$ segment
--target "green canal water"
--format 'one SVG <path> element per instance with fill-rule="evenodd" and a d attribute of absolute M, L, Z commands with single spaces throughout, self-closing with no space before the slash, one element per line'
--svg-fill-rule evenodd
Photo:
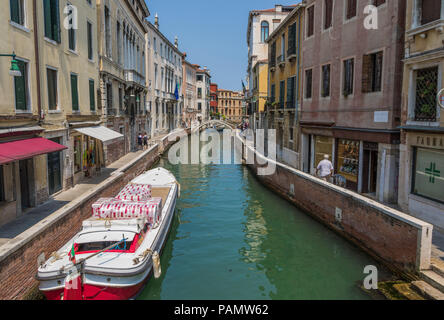
<path fill-rule="evenodd" d="M 205 300 L 254 299 L 370 299 L 359 287 L 366 276 L 363 272 L 365 265 L 377 265 L 371 258 L 307 215 L 260 184 L 248 169 L 240 165 L 173 165 L 164 157 L 158 165 L 172 171 L 181 185 L 181 196 L 177 203 L 176 212 L 170 234 L 161 258 L 162 276 L 158 279 L 151 278 L 139 299 L 201 299 Z"/>

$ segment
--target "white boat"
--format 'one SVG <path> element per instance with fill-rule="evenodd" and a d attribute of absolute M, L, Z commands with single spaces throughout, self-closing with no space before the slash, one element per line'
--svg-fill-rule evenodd
<path fill-rule="evenodd" d="M 93 217 L 83 222 L 83 229 L 39 267 L 36 278 L 40 281 L 40 289 L 49 300 L 123 300 L 135 298 L 144 287 L 150 276 L 154 264 L 155 274 L 158 269 L 158 254 L 162 249 L 166 241 L 175 211 L 176 201 L 180 192 L 180 187 L 175 178 L 168 170 L 161 168 L 156 168 L 137 177 L 130 183 L 140 185 L 151 185 L 152 197 L 162 198 L 161 212 L 157 221 L 149 223 L 147 217 L 141 217 L 125 219 L 102 219 Z M 74 257 L 69 253 L 74 250 Z"/>

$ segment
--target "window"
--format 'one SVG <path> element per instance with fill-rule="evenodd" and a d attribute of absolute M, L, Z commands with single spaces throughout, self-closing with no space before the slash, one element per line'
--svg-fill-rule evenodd
<path fill-rule="evenodd" d="M 25 25 L 25 15 L 24 4 L 24 0 L 10 0 L 10 7 L 11 21 L 12 21 L 23 26 Z"/>
<path fill-rule="evenodd" d="M 329 29 L 331 26 L 332 28 L 333 14 L 333 0 L 324 0 L 325 5 L 324 20 L 324 29 Z"/>
<path fill-rule="evenodd" d="M 111 35 L 111 21 L 109 8 L 106 5 L 104 10 L 105 12 L 105 42 L 106 56 L 110 58 L 111 58 L 112 54 Z"/>
<path fill-rule="evenodd" d="M 272 86 L 271 84 L 271 102 L 275 102 L 275 97 L 276 99 L 275 95 L 276 87 L 274 83 Z"/>
<path fill-rule="evenodd" d="M 444 151 L 440 150 L 420 148 L 416 148 L 414 151 L 414 155 L 413 178 L 412 193 L 421 196 L 444 203 L 444 192 L 441 191 L 444 189 Z"/>
<path fill-rule="evenodd" d="M 274 68 L 276 65 L 276 42 L 273 42 L 269 51 L 269 60 L 270 68 Z"/>
<path fill-rule="evenodd" d="M 281 57 L 280 62 L 284 61 L 285 59 L 285 45 L 286 39 L 285 34 L 286 33 L 282 34 L 281 39 Z"/>
<path fill-rule="evenodd" d="M 287 79 L 287 102 L 286 106 L 288 109 L 292 109 L 295 108 L 295 77 L 292 77 Z"/>
<path fill-rule="evenodd" d="M 331 66 L 329 65 L 325 65 L 323 66 L 322 67 L 322 73 L 321 80 L 322 78 L 321 92 L 321 96 L 324 97 L 329 97 L 330 95 L 330 76 Z"/>
<path fill-rule="evenodd" d="M 197 81 L 203 81 L 203 76 L 201 75 L 197 75 Z"/>
<path fill-rule="evenodd" d="M 290 56 L 296 54 L 296 23 L 294 23 L 288 27 L 288 48 L 287 55 Z"/>
<path fill-rule="evenodd" d="M 440 19 L 441 17 L 441 0 L 422 0 L 421 3 L 421 24 L 423 25 Z"/>
<path fill-rule="evenodd" d="M 45 34 L 47 38 L 60 43 L 61 39 L 60 34 L 60 21 L 59 4 L 59 0 L 43 0 L 44 10 Z"/>
<path fill-rule="evenodd" d="M 4 166 L 0 165 L 0 202 L 6 201 L 5 200 L 5 193 L 4 180 L 3 167 Z"/>
<path fill-rule="evenodd" d="M 108 83 L 106 86 L 107 104 L 107 108 L 108 114 L 112 114 L 113 106 L 113 88 L 111 83 Z"/>
<path fill-rule="evenodd" d="M 120 87 L 118 91 L 119 97 L 119 111 L 122 111 L 123 109 L 123 89 L 121 88 Z"/>
<path fill-rule="evenodd" d="M 198 103 L 198 110 L 201 111 L 202 109 L 202 103 Z"/>
<path fill-rule="evenodd" d="M 198 94 L 197 92 L 198 98 L 199 99 L 203 98 L 202 97 L 202 88 L 198 88 Z"/>
<path fill-rule="evenodd" d="M 75 111 L 79 111 L 79 106 L 78 87 L 78 76 L 74 74 L 71 74 L 71 85 L 72 103 L 72 110 Z"/>
<path fill-rule="evenodd" d="M 90 109 L 91 111 L 95 111 L 95 87 L 94 80 L 89 80 L 89 85 L 90 103 Z"/>
<path fill-rule="evenodd" d="M 118 21 L 116 26 L 117 50 L 117 55 L 118 63 L 121 64 L 121 49 L 122 51 L 121 44 L 121 29 L 120 24 Z"/>
<path fill-rule="evenodd" d="M 314 9 L 315 9 L 314 5 L 307 9 L 308 20 L 307 25 L 307 37 L 310 37 L 314 35 Z"/>
<path fill-rule="evenodd" d="M 343 94 L 346 98 L 349 95 L 353 94 L 353 89 L 354 69 L 354 59 L 349 59 L 344 61 L 343 83 Z"/>
<path fill-rule="evenodd" d="M 28 63 L 20 60 L 17 60 L 20 71 L 22 75 L 19 77 L 14 77 L 15 98 L 16 106 L 16 110 L 26 111 L 28 108 L 29 94 L 28 87 L 29 89 L 28 82 L 28 76 L 27 72 L 28 68 Z"/>
<path fill-rule="evenodd" d="M 377 7 L 383 4 L 385 4 L 386 0 L 374 0 L 374 4 L 373 2 L 374 6 L 375 6 Z"/>
<path fill-rule="evenodd" d="M 279 98 L 280 108 L 283 109 L 284 109 L 285 101 L 285 81 L 281 81 L 280 84 L 280 100 Z"/>
<path fill-rule="evenodd" d="M 58 97 L 57 76 L 57 71 L 53 69 L 48 68 L 47 71 L 47 77 L 48 97 L 48 109 L 51 110 L 57 110 L 58 101 Z"/>
<path fill-rule="evenodd" d="M 73 51 L 77 50 L 76 49 L 76 30 L 73 26 L 73 16 L 74 18 L 73 12 L 73 8 L 71 4 L 68 4 L 68 17 L 70 17 L 70 19 L 68 22 L 71 27 L 68 30 L 68 37 L 69 49 Z"/>
<path fill-rule="evenodd" d="M 380 52 L 372 54 L 363 56 L 363 63 L 362 86 L 362 92 L 364 93 L 373 92 L 377 92 L 381 91 L 382 85 L 382 76 L 383 56 L 383 52 Z"/>
<path fill-rule="evenodd" d="M 310 69 L 305 71 L 305 98 L 307 99 L 311 99 L 312 97 L 312 69 Z"/>
<path fill-rule="evenodd" d="M 356 17 L 357 13 L 357 0 L 347 0 L 346 13 L 346 19 L 348 20 L 353 18 Z"/>
<path fill-rule="evenodd" d="M 269 23 L 266 21 L 262 21 L 261 26 L 261 42 L 263 42 L 263 43 L 268 39 L 269 33 Z"/>
<path fill-rule="evenodd" d="M 92 24 L 89 22 L 87 22 L 87 35 L 88 53 L 88 58 L 89 60 L 93 60 L 93 33 Z"/>
<path fill-rule="evenodd" d="M 433 122 L 437 120 L 437 99 L 436 99 L 438 92 L 438 67 L 434 67 L 430 68 L 422 69 L 416 71 L 416 80 L 415 103 L 415 121 L 431 121 Z"/>

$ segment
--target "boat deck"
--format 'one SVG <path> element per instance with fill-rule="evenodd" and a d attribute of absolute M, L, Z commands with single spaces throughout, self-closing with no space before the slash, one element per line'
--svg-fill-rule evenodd
<path fill-rule="evenodd" d="M 153 187 L 152 190 L 152 197 L 158 197 L 162 198 L 162 209 L 164 205 L 171 190 L 171 188 L 169 187 Z"/>

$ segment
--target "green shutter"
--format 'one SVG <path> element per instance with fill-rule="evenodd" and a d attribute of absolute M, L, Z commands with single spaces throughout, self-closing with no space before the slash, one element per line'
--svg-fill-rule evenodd
<path fill-rule="evenodd" d="M 90 109 L 91 111 L 95 111 L 95 94 L 94 81 L 92 80 L 89 81 L 90 100 Z"/>
<path fill-rule="evenodd" d="M 19 110 L 27 110 L 27 101 L 26 92 L 27 94 L 26 85 L 26 70 L 25 63 L 22 61 L 18 60 L 18 65 L 23 76 L 19 77 L 14 77 L 15 87 L 16 109 Z"/>
<path fill-rule="evenodd" d="M 45 37 L 50 38 L 52 38 L 51 25 L 51 0 L 43 0 L 44 12 L 45 33 Z"/>
<path fill-rule="evenodd" d="M 79 109 L 78 89 L 78 85 L 77 80 L 78 80 L 77 75 L 71 75 L 71 82 L 72 100 L 72 108 L 74 111 L 78 111 Z"/>
<path fill-rule="evenodd" d="M 55 18 L 53 21 L 53 36 L 55 37 L 52 39 L 60 43 L 61 42 L 60 27 L 60 15 L 59 0 L 52 0 L 54 1 L 53 6 L 54 11 L 53 14 L 53 18 Z"/>
<path fill-rule="evenodd" d="M 10 0 L 10 6 L 11 16 L 11 20 L 15 22 L 20 24 L 19 4 L 18 1 L 20 0 Z"/>

